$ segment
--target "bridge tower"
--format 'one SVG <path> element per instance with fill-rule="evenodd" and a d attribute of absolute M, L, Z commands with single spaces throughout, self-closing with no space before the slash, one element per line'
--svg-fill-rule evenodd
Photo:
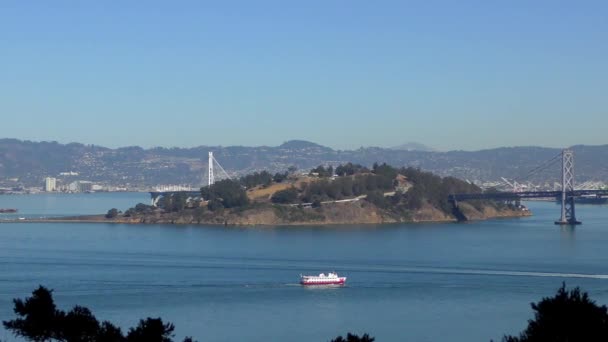
<path fill-rule="evenodd" d="M 208 186 L 210 186 L 214 184 L 215 183 L 214 172 L 213 166 L 214 162 L 213 152 L 208 152 Z"/>
<path fill-rule="evenodd" d="M 208 166 L 207 177 L 208 177 L 206 186 L 211 186 L 217 181 L 228 179 L 232 179 L 222 166 L 217 160 L 214 156 L 213 152 L 208 152 Z"/>
<path fill-rule="evenodd" d="M 561 203 L 561 216 L 559 220 L 554 223 L 561 225 L 573 225 L 582 224 L 578 220 L 577 222 L 575 212 L 574 193 L 574 154 L 572 150 L 568 149 L 564 149 L 562 152 L 562 180 Z"/>

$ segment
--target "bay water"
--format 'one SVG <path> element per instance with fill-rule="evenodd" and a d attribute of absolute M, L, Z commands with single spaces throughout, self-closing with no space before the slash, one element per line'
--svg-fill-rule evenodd
<path fill-rule="evenodd" d="M 368 333 L 380 341 L 488 341 L 521 331 L 532 314 L 530 303 L 552 295 L 564 281 L 568 287 L 579 286 L 600 304 L 608 304 L 608 206 L 579 205 L 576 212 L 583 225 L 574 228 L 554 226 L 553 222 L 559 215 L 559 206 L 548 202 L 527 202 L 534 215 L 528 218 L 495 220 L 462 224 L 410 224 L 309 227 L 234 227 L 179 225 L 136 225 L 92 223 L 0 223 L 0 320 L 13 319 L 12 298 L 26 298 L 39 284 L 52 288 L 57 305 L 67 311 L 75 304 L 88 306 L 99 319 L 111 321 L 126 329 L 146 317 L 160 317 L 175 324 L 177 341 L 188 335 L 200 341 L 327 341 L 346 332 Z M 97 194 L 0 195 L 0 208 L 19 208 L 18 214 L 0 214 L 0 221 L 17 217 L 29 218 L 102 213 L 113 207 L 123 210 L 140 202 L 149 203 L 149 195 L 144 193 L 103 193 Z M 309 288 L 298 285 L 299 274 L 313 274 L 334 271 L 348 277 L 347 286 L 335 288 Z M 0 329 L 0 341 L 19 341 L 8 332 Z"/>

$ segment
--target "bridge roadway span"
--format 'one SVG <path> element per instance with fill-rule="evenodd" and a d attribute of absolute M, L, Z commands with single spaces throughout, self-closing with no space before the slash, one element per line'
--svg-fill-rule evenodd
<path fill-rule="evenodd" d="M 151 204 L 152 206 L 156 206 L 158 202 L 159 199 L 163 196 L 171 195 L 176 194 L 185 194 L 190 197 L 198 197 L 202 194 L 200 190 L 196 191 L 191 191 L 183 190 L 181 191 L 153 191 L 149 192 L 151 196 Z"/>
<path fill-rule="evenodd" d="M 151 196 L 160 196 L 168 194 L 178 194 L 182 193 L 187 195 L 190 196 L 198 196 L 202 195 L 200 190 L 192 191 L 182 190 L 180 191 L 153 191 L 149 192 Z"/>
<path fill-rule="evenodd" d="M 562 191 L 526 191 L 524 192 L 511 192 L 489 193 L 481 193 L 455 194 L 449 195 L 448 200 L 455 203 L 460 201 L 484 199 L 505 200 L 513 200 L 531 198 L 554 198 L 559 199 L 562 195 Z M 575 190 L 573 191 L 566 192 L 566 197 L 596 196 L 601 197 L 608 196 L 608 190 Z"/>

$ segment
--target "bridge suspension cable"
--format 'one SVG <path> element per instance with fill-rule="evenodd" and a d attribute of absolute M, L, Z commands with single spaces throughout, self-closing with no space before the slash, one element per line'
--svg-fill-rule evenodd
<path fill-rule="evenodd" d="M 549 159 L 542 163 L 538 166 L 530 170 L 524 177 L 520 178 L 520 180 L 527 180 L 531 177 L 545 170 L 561 161 L 562 154 L 560 151 L 560 153 L 553 157 L 554 158 Z"/>
<path fill-rule="evenodd" d="M 540 173 L 553 166 L 561 161 L 562 154 L 561 152 L 553 157 L 544 161 L 535 167 L 526 172 L 524 175 L 515 177 L 512 183 L 507 180 L 508 179 L 502 178 L 508 185 L 513 187 L 513 191 L 522 191 L 521 186 L 525 182 L 530 180 L 534 176 Z"/>
<path fill-rule="evenodd" d="M 213 152 L 209 152 L 208 157 L 208 165 L 207 172 L 206 176 L 207 182 L 206 186 L 210 186 L 215 183 L 218 177 L 215 171 L 215 167 L 221 171 L 219 179 L 231 179 L 230 175 L 226 171 L 213 155 Z"/>

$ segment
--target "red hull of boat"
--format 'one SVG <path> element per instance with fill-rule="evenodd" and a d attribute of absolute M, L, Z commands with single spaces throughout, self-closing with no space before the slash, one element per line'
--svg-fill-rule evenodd
<path fill-rule="evenodd" d="M 313 286 L 318 285 L 343 285 L 345 284 L 345 280 L 343 279 L 339 280 L 335 280 L 331 281 L 330 280 L 326 281 L 314 281 L 316 282 L 310 281 L 300 281 L 301 285 Z"/>

